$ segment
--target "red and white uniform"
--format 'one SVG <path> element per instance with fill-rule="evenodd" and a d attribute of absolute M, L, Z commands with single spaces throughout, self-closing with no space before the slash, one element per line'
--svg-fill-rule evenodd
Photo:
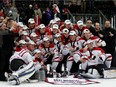
<path fill-rule="evenodd" d="M 75 30 L 78 35 L 78 36 L 82 36 L 84 29 L 88 29 L 87 28 L 83 26 L 82 30 L 81 28 L 80 30 L 77 24 L 75 24 L 74 27 Z"/>
<path fill-rule="evenodd" d="M 76 51 L 77 51 L 79 46 L 78 45 L 78 41 L 76 40 L 74 41 L 69 41 L 66 46 L 69 48 L 67 49 L 73 48 L 73 51 L 70 51 L 71 55 L 72 54 Z"/>
<path fill-rule="evenodd" d="M 35 27 L 33 29 L 29 29 L 25 30 L 27 31 L 29 35 L 33 32 L 35 31 Z"/>
<path fill-rule="evenodd" d="M 77 52 L 75 52 L 75 54 L 73 56 L 75 61 L 79 61 L 81 57 L 82 59 L 83 57 L 86 61 L 86 62 L 81 64 L 81 68 L 84 70 L 85 70 L 87 66 L 95 65 L 102 64 L 106 64 L 107 67 L 110 68 L 111 64 L 112 57 L 111 54 L 105 54 L 104 50 L 102 48 L 94 47 L 90 52 L 89 48 L 86 52 L 83 52 L 83 49 L 82 49 Z"/>
<path fill-rule="evenodd" d="M 43 34 L 40 33 L 39 30 L 35 30 L 35 32 L 38 36 L 40 39 L 42 35 L 50 35 L 50 31 L 51 33 L 50 28 L 45 27 L 47 28 L 45 28 L 45 33 Z"/>
<path fill-rule="evenodd" d="M 54 54 L 53 59 L 52 61 L 57 62 L 61 61 L 60 60 L 59 55 L 58 57 L 59 53 L 58 55 L 58 49 L 53 45 L 55 44 L 50 43 L 50 44 L 49 48 L 44 47 L 42 44 L 39 46 L 39 50 L 40 49 L 42 53 L 46 54 L 50 52 Z"/>
<path fill-rule="evenodd" d="M 69 40 L 69 35 L 67 38 L 63 35 L 62 34 L 61 38 L 64 45 L 68 44 Z"/>
<path fill-rule="evenodd" d="M 89 40 L 92 40 L 93 42 L 94 47 L 96 47 L 102 46 L 102 47 L 106 46 L 106 45 L 105 41 L 102 40 L 96 36 L 92 36 L 92 38 L 91 36 Z M 79 46 L 79 49 L 86 47 L 87 43 L 88 39 L 87 41 L 85 38 L 80 38 L 78 42 Z M 99 46 L 98 45 L 99 43 Z"/>
<path fill-rule="evenodd" d="M 63 58 L 64 54 L 63 56 L 63 50 L 67 48 L 68 49 L 62 42 L 58 42 L 55 38 L 54 41 L 56 49 L 57 47 L 58 52 L 58 56 L 61 58 Z"/>
<path fill-rule="evenodd" d="M 35 67 L 34 66 L 32 57 L 30 53 L 29 54 L 29 50 L 22 48 L 24 49 L 17 49 L 11 57 L 10 60 L 11 63 L 14 59 L 15 60 L 20 61 L 17 59 L 19 59 L 25 62 L 23 65 L 17 67 L 19 68 L 17 70 L 13 70 L 13 69 L 11 70 L 16 72 L 13 72 L 11 76 L 12 76 L 16 75 L 18 78 L 20 82 L 26 81 L 25 80 L 30 78 L 35 72 Z M 17 61 L 15 64 L 18 65 L 16 63 L 18 63 Z M 12 67 L 12 62 L 11 65 Z M 18 64 L 19 65 L 21 63 Z"/>
<path fill-rule="evenodd" d="M 21 59 L 22 60 L 27 64 L 33 61 L 32 56 L 29 52 L 29 50 L 27 49 L 19 49 L 21 50 L 16 50 L 12 56 L 11 55 L 10 62 L 15 59 Z"/>
<path fill-rule="evenodd" d="M 103 64 L 103 62 L 104 62 L 106 58 L 104 50 L 100 48 L 94 47 L 90 52 L 89 49 L 84 53 L 82 51 L 81 55 L 82 53 L 82 56 L 87 56 L 87 57 L 88 61 L 87 59 L 88 65 L 88 66 L 93 65 L 99 64 Z"/>
<path fill-rule="evenodd" d="M 33 62 L 35 67 L 35 71 L 37 71 L 41 68 L 41 64 L 40 63 L 42 60 L 38 58 L 33 57 Z M 39 62 L 39 60 L 40 60 L 40 61 Z"/>
<path fill-rule="evenodd" d="M 68 61 L 73 61 L 73 57 L 72 57 L 75 51 L 77 51 L 79 47 L 78 45 L 78 41 L 76 40 L 74 41 L 69 41 L 67 45 L 66 44 L 66 48 L 68 48 L 70 55 L 68 58 Z"/>
<path fill-rule="evenodd" d="M 45 28 L 45 33 L 42 34 L 38 31 L 40 30 L 35 30 L 35 32 L 38 36 L 37 45 L 38 43 L 38 45 L 42 43 L 42 39 L 46 36 L 50 37 L 51 36 L 51 32 L 49 28 Z"/>
<path fill-rule="evenodd" d="M 69 29 L 69 31 L 74 30 L 75 32 L 75 25 L 72 25 L 71 23 L 70 28 L 67 28 L 65 24 L 62 24 L 60 27 L 60 31 L 61 31 L 65 28 Z"/>
<path fill-rule="evenodd" d="M 65 47 L 63 43 L 62 42 L 58 42 L 55 38 L 54 40 L 54 43 L 57 50 L 59 50 L 57 51 L 61 53 L 64 47 Z M 60 43 L 61 43 L 61 44 L 60 45 Z"/>

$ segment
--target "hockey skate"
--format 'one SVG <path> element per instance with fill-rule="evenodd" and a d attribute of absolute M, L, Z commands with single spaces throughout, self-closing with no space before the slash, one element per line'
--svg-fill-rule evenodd
<path fill-rule="evenodd" d="M 12 75 L 8 78 L 8 82 L 13 85 L 20 85 L 20 82 L 17 76 L 16 75 Z"/>

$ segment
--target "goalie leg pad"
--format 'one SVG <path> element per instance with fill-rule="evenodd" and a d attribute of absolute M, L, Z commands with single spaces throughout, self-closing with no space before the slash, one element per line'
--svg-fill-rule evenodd
<path fill-rule="evenodd" d="M 33 62 L 31 62 L 23 68 L 20 69 L 13 73 L 12 72 L 12 76 L 17 76 L 20 82 L 25 81 L 25 80 L 30 78 L 35 72 L 35 68 L 33 64 Z"/>

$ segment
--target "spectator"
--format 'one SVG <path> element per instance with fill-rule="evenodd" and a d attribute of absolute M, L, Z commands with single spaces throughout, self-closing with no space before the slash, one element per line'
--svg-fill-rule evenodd
<path fill-rule="evenodd" d="M 4 17 L 5 16 L 3 10 L 4 9 L 0 9 L 0 16 Z"/>
<path fill-rule="evenodd" d="M 47 12 L 43 11 L 42 16 L 42 23 L 46 25 L 48 24 L 46 21 L 47 17 L 46 13 Z"/>
<path fill-rule="evenodd" d="M 89 29 L 92 34 L 96 31 L 95 30 L 93 26 L 92 27 L 92 22 L 89 18 L 86 22 L 86 28 Z"/>
<path fill-rule="evenodd" d="M 27 18 L 27 22 L 29 18 L 33 18 L 34 16 L 34 10 L 32 5 L 30 4 L 28 9 L 26 10 L 27 12 L 26 11 Z"/>
<path fill-rule="evenodd" d="M 57 4 L 53 4 L 53 8 L 54 18 L 59 17 L 60 13 L 59 6 L 58 8 Z"/>
<path fill-rule="evenodd" d="M 18 21 L 18 11 L 16 7 L 15 8 L 11 2 L 9 5 L 10 6 L 9 13 L 11 12 L 11 17 L 14 19 L 12 20 Z"/>
<path fill-rule="evenodd" d="M 48 7 L 47 7 L 45 12 L 46 16 L 46 21 L 48 25 L 49 23 L 52 18 L 52 13 Z"/>
<path fill-rule="evenodd" d="M 111 64 L 112 67 L 116 66 L 114 59 L 114 55 L 115 51 L 116 41 L 115 42 L 116 38 L 116 30 L 115 30 L 112 28 L 111 27 L 110 21 L 105 21 L 105 26 L 104 24 L 105 27 L 103 31 L 104 33 L 104 38 L 106 39 L 104 39 L 106 43 L 106 49 L 105 47 L 106 51 L 105 49 L 106 53 L 110 53 L 112 56 L 112 66 Z"/>
<path fill-rule="evenodd" d="M 81 11 L 81 1 L 83 0 L 77 0 L 77 12 L 80 13 Z"/>
<path fill-rule="evenodd" d="M 100 28 L 100 24 L 97 22 L 94 24 L 95 32 L 93 32 L 94 37 L 95 36 L 97 36 L 102 39 L 103 39 L 103 32 Z"/>
<path fill-rule="evenodd" d="M 77 13 L 77 6 L 75 2 L 74 3 L 73 1 L 69 7 L 69 11 L 73 14 L 73 13 Z"/>
<path fill-rule="evenodd" d="M 68 8 L 66 7 L 64 7 L 62 11 L 63 12 L 62 15 L 63 20 L 66 20 L 68 17 Z"/>
<path fill-rule="evenodd" d="M 39 8 L 37 4 L 34 5 L 34 10 L 35 16 L 36 24 L 39 25 L 42 17 L 41 9 Z"/>
<path fill-rule="evenodd" d="M 82 2 L 81 7 L 81 11 L 84 12 L 86 11 L 86 0 L 82 0 L 81 4 Z"/>

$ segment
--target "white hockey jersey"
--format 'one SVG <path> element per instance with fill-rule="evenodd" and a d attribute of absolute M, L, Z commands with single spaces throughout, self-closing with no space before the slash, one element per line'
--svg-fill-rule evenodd
<path fill-rule="evenodd" d="M 42 53 L 44 53 L 43 59 L 44 58 L 46 57 L 44 57 L 47 53 L 51 53 L 55 56 L 53 56 L 53 60 L 51 61 L 54 61 L 59 62 L 60 60 L 60 59 L 59 55 L 58 50 L 54 45 L 55 44 L 50 43 L 50 44 L 49 48 L 44 47 L 42 44 L 40 45 L 39 49 L 40 49 Z"/>
<path fill-rule="evenodd" d="M 32 56 L 29 52 L 29 50 L 27 49 L 22 49 L 19 51 L 15 51 L 13 55 L 11 56 L 10 61 L 10 62 L 15 59 L 19 59 L 23 60 L 27 65 L 28 63 L 33 61 Z"/>
<path fill-rule="evenodd" d="M 106 45 L 105 41 L 102 40 L 96 36 L 92 36 L 92 38 L 91 36 L 89 40 L 92 40 L 93 42 L 94 47 L 97 47 L 102 46 L 102 47 L 106 46 Z M 88 39 L 87 41 L 85 38 L 80 38 L 78 42 L 79 48 L 80 49 L 86 47 L 87 43 Z"/>
<path fill-rule="evenodd" d="M 80 54 L 79 52 L 77 53 L 80 57 L 85 59 L 87 63 L 88 66 L 92 65 L 103 64 L 106 59 L 107 58 L 105 52 L 104 54 L 104 50 L 100 49 L 102 48 L 94 47 L 90 52 L 89 48 L 86 52 L 83 52 L 83 50 L 80 50 Z"/>
<path fill-rule="evenodd" d="M 66 46 L 70 51 L 70 54 L 73 55 L 73 53 L 79 49 L 78 41 L 76 40 L 72 42 L 71 40 Z"/>

